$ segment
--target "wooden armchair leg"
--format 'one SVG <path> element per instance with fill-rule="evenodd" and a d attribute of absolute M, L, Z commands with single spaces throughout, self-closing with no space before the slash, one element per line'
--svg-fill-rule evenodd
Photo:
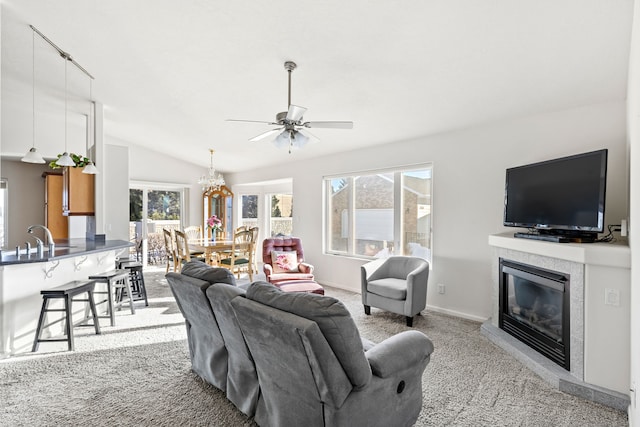
<path fill-rule="evenodd" d="M 412 327 L 413 325 L 413 317 L 407 316 L 406 317 L 406 323 L 407 327 Z"/>
<path fill-rule="evenodd" d="M 370 315 L 370 306 L 366 305 L 364 305 L 364 311 L 366 315 Z"/>

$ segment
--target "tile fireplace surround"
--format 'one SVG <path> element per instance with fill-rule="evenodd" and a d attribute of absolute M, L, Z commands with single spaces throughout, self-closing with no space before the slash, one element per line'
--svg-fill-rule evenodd
<path fill-rule="evenodd" d="M 493 247 L 492 290 L 493 309 L 491 318 L 482 325 L 482 333 L 493 342 L 511 354 L 559 390 L 626 411 L 629 404 L 630 350 L 630 249 L 625 243 L 595 243 L 591 244 L 559 243 L 514 238 L 512 233 L 489 235 L 489 244 Z M 499 328 L 499 262 L 500 258 L 570 275 L 570 372 Z"/>

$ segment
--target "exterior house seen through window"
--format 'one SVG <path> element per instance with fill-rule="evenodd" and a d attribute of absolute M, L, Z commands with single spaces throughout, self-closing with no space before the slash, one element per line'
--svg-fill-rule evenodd
<path fill-rule="evenodd" d="M 432 179 L 432 168 L 429 164 L 407 169 L 373 171 L 361 174 L 325 177 L 324 182 L 326 206 L 325 243 L 327 253 L 368 258 L 384 258 L 394 255 L 409 255 L 423 258 L 431 262 L 431 223 L 432 203 L 431 199 Z"/>

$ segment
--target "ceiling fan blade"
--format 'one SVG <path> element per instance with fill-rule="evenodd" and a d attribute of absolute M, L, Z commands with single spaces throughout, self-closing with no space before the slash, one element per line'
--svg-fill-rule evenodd
<path fill-rule="evenodd" d="M 259 121 L 251 120 L 233 119 L 227 119 L 224 121 L 233 122 L 243 122 L 256 123 L 267 124 L 278 125 L 278 123 L 271 122 L 267 121 Z"/>
<path fill-rule="evenodd" d="M 277 129 L 272 129 L 268 131 L 262 133 L 248 140 L 251 142 L 256 142 L 275 134 L 280 132 L 285 128 L 279 128 Z"/>
<path fill-rule="evenodd" d="M 353 129 L 353 122 L 349 121 L 314 121 L 312 122 L 306 122 L 302 125 L 307 128 L 324 128 L 345 129 Z"/>
<path fill-rule="evenodd" d="M 286 120 L 288 120 L 294 122 L 298 122 L 306 111 L 307 109 L 303 107 L 298 106 L 291 104 L 287 113 Z"/>

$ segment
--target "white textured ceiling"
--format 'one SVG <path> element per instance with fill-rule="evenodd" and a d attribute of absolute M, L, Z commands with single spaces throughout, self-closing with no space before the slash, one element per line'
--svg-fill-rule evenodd
<path fill-rule="evenodd" d="M 216 149 L 216 167 L 224 172 L 233 172 L 428 135 L 500 120 L 625 98 L 633 0 L 474 0 L 316 1 L 274 0 L 268 2 L 201 0 L 2 0 L 3 9 L 18 21 L 3 27 L 3 46 L 13 32 L 25 31 L 31 38 L 28 23 L 35 26 L 95 75 L 94 98 L 105 105 L 105 132 L 109 139 L 137 144 L 207 167 L 209 147 Z M 299 66 L 293 73 L 292 103 L 309 108 L 304 120 L 353 120 L 354 130 L 317 129 L 311 132 L 322 140 L 290 155 L 266 141 L 251 144 L 248 139 L 270 128 L 266 125 L 225 122 L 228 118 L 273 121 L 277 112 L 287 110 L 287 76 L 282 63 L 293 59 Z M 10 74 L 12 60 L 3 54 L 3 74 Z"/>

